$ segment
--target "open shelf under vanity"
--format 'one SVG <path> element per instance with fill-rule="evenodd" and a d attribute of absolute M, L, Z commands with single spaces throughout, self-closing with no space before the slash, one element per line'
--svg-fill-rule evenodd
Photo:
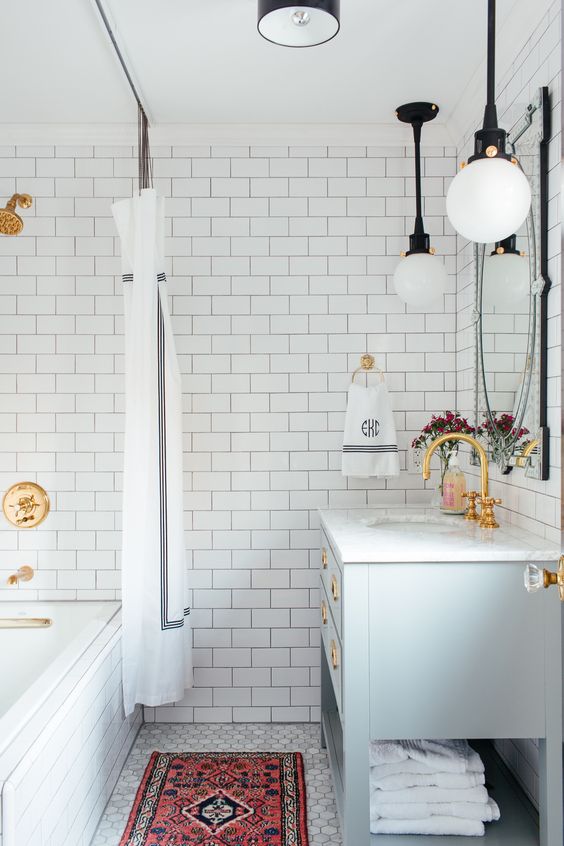
<path fill-rule="evenodd" d="M 414 846 L 419 840 L 422 846 L 460 846 L 465 842 L 476 840 L 489 846 L 539 846 L 539 822 L 538 813 L 507 767 L 488 741 L 471 741 L 471 745 L 480 753 L 486 768 L 486 781 L 489 793 L 496 801 L 500 807 L 501 817 L 500 821 L 485 824 L 485 836 L 480 838 L 438 835 L 370 835 L 371 846 Z M 337 709 L 325 712 L 323 719 L 323 727 L 333 778 L 337 806 L 340 818 L 342 817 L 343 794 L 343 765 L 341 721 Z"/>

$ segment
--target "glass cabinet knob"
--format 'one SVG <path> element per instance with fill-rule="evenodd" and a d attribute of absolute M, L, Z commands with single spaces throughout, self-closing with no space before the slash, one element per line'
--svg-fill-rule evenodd
<path fill-rule="evenodd" d="M 552 586 L 557 586 L 559 592 L 560 600 L 564 603 L 564 556 L 561 556 L 558 563 L 558 570 L 555 572 L 545 569 L 540 568 L 535 565 L 530 563 L 526 565 L 524 575 L 524 583 L 526 590 L 530 593 L 536 592 L 542 588 L 549 588 Z"/>
<path fill-rule="evenodd" d="M 524 583 L 526 590 L 530 593 L 534 593 L 541 589 L 544 585 L 543 570 L 533 564 L 530 563 L 526 565 L 524 572 Z"/>

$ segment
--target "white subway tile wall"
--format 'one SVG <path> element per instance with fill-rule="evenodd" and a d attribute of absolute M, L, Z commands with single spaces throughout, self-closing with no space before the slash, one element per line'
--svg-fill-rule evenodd
<path fill-rule="evenodd" d="M 525 109 L 541 86 L 548 85 L 552 115 L 552 135 L 549 148 L 548 274 L 552 284 L 548 299 L 548 424 L 550 428 L 550 479 L 543 482 L 527 478 L 522 470 L 515 470 L 508 476 L 502 476 L 495 465 L 490 464 L 492 495 L 503 500 L 500 510 L 503 519 L 560 543 L 560 489 L 561 479 L 560 458 L 561 404 L 560 400 L 561 362 L 560 334 L 561 302 L 560 196 L 561 186 L 560 150 L 561 140 L 561 5 L 555 1 L 539 25 L 519 51 L 511 67 L 498 83 L 498 111 L 501 125 L 508 129 L 507 116 L 516 114 L 518 103 Z M 474 333 L 471 320 L 474 298 L 474 274 L 472 246 L 458 236 L 457 351 L 458 404 L 466 413 L 474 415 Z M 507 740 L 497 743 L 499 750 L 534 802 L 538 800 L 538 746 L 535 740 Z M 471 149 L 473 132 L 478 126 L 471 126 L 459 143 L 459 158 L 464 161 Z M 476 469 L 468 466 L 464 470 L 476 477 Z"/>
<path fill-rule="evenodd" d="M 455 287 L 456 237 L 444 217 L 444 194 L 457 165 L 455 148 L 424 148 L 426 226 L 450 273 L 450 290 L 437 314 L 406 308 L 393 292 L 392 275 L 414 221 L 413 148 L 249 147 L 154 148 L 155 188 L 167 198 L 167 266 L 173 323 L 184 388 L 186 548 L 193 603 L 195 688 L 175 707 L 147 710 L 148 719 L 212 721 L 307 721 L 318 718 L 318 508 L 421 502 L 430 498 L 419 473 L 406 472 L 391 481 L 344 479 L 340 470 L 346 391 L 362 352 L 371 351 L 385 371 L 395 411 L 403 469 L 408 445 L 433 412 L 455 406 Z M 53 512 L 39 529 L 17 532 L 5 524 L 0 534 L 0 577 L 3 598 L 112 599 L 120 595 L 119 565 L 123 412 L 123 331 L 119 247 L 110 211 L 112 199 L 130 196 L 136 188 L 136 161 L 132 147 L 45 147 L 1 148 L 0 195 L 26 190 L 36 198 L 20 237 L 0 239 L 2 489 L 25 477 L 41 482 L 51 494 Z M 4 588 L 7 575 L 24 562 L 38 569 L 34 581 L 15 589 Z"/>

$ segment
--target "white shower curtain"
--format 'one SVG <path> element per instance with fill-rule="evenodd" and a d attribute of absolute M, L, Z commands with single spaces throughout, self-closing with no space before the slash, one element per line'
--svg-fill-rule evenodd
<path fill-rule="evenodd" d="M 122 573 L 123 632 L 122 637 L 124 706 L 126 714 L 132 713 L 136 703 L 152 706 L 179 701 L 191 683 L 190 629 L 183 529 L 182 432 L 180 375 L 169 317 L 164 268 L 164 201 L 151 189 L 143 189 L 138 196 L 115 203 L 112 210 L 121 240 L 125 323 L 125 429 L 124 452 Z"/>

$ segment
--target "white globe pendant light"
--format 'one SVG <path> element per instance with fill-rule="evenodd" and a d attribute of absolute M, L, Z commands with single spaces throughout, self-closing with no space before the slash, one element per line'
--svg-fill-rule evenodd
<path fill-rule="evenodd" d="M 297 47 L 306 47 L 319 45 L 333 39 L 340 29 L 339 14 L 340 0 L 307 0 L 301 3 L 290 3 L 286 0 L 258 0 L 258 31 L 266 40 L 282 46 Z"/>
<path fill-rule="evenodd" d="M 531 294 L 529 259 L 524 254 L 516 249 L 516 236 L 512 235 L 496 245 L 490 256 L 485 256 L 482 281 L 482 303 L 487 308 L 495 308 L 499 313 L 505 309 L 507 313 L 514 314 L 516 307 L 523 303 Z"/>
<path fill-rule="evenodd" d="M 518 230 L 526 218 L 531 204 L 531 191 L 529 183 L 516 158 L 506 152 L 506 131 L 498 127 L 495 100 L 495 0 L 488 0 L 487 100 L 482 129 L 475 133 L 474 153 L 453 180 L 448 191 L 446 201 L 447 214 L 451 223 L 457 232 L 469 240 L 480 243 L 499 242 L 509 237 Z"/>
<path fill-rule="evenodd" d="M 408 305 L 419 308 L 431 307 L 440 303 L 442 297 L 447 290 L 448 278 L 443 262 L 435 254 L 435 250 L 430 245 L 430 237 L 424 230 L 422 214 L 421 185 L 421 159 L 420 152 L 421 130 L 423 124 L 435 118 L 439 110 L 436 104 L 422 102 L 404 104 L 397 109 L 396 114 L 399 120 L 412 125 L 414 137 L 415 155 L 416 218 L 413 234 L 409 236 L 409 250 L 402 257 L 394 273 L 394 285 L 397 295 Z"/>
<path fill-rule="evenodd" d="M 447 275 L 443 262 L 431 252 L 423 252 L 419 253 L 411 253 L 402 258 L 394 274 L 394 285 L 396 293 L 406 304 L 419 308 L 429 306 L 438 305 L 447 287 Z"/>

